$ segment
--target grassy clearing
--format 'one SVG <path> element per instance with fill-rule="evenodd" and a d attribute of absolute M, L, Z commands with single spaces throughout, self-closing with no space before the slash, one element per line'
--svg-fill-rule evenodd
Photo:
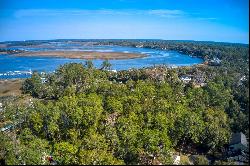
<path fill-rule="evenodd" d="M 25 80 L 21 79 L 11 79 L 9 80 L 0 80 L 0 97 L 7 96 L 17 96 L 21 95 L 21 90 L 20 90 L 22 83 Z"/>

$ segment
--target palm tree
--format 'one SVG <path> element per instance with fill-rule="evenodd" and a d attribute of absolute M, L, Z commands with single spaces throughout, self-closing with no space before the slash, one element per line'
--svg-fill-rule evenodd
<path fill-rule="evenodd" d="M 106 61 L 103 61 L 101 68 L 101 70 L 110 70 L 112 65 L 111 64 L 108 60 L 104 60 Z"/>
<path fill-rule="evenodd" d="M 89 69 L 93 69 L 94 67 L 93 62 L 91 60 L 87 60 L 85 63 L 85 67 L 87 67 Z"/>

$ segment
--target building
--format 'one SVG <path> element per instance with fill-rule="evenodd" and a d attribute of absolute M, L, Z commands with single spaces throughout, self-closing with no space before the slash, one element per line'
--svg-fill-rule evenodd
<path fill-rule="evenodd" d="M 190 76 L 184 76 L 186 75 L 182 76 L 181 75 L 180 80 L 181 80 L 185 83 L 187 83 L 191 81 L 192 79 L 192 77 Z"/>
<path fill-rule="evenodd" d="M 209 61 L 209 65 L 216 66 L 222 65 L 221 64 L 221 60 L 217 58 L 212 58 L 214 59 Z"/>
<path fill-rule="evenodd" d="M 248 143 L 245 135 L 241 132 L 239 133 L 233 133 L 229 146 L 229 150 L 235 152 L 240 151 L 244 151 L 248 152 L 249 151 L 248 147 Z"/>
<path fill-rule="evenodd" d="M 180 156 L 179 155 L 175 155 L 171 157 L 173 157 L 173 165 L 179 165 L 180 163 Z"/>
<path fill-rule="evenodd" d="M 5 132 L 12 130 L 14 127 L 12 124 L 9 124 L 4 127 L 2 128 L 1 129 L 0 131 Z"/>
<path fill-rule="evenodd" d="M 0 103 L 0 111 L 3 111 L 3 106 L 1 102 Z"/>
<path fill-rule="evenodd" d="M 41 83 L 43 83 L 43 84 L 47 82 L 47 79 L 43 77 L 41 79 Z"/>

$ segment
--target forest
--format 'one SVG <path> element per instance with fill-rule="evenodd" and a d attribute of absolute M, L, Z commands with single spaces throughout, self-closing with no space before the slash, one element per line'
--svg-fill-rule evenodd
<path fill-rule="evenodd" d="M 53 73 L 42 73 L 34 72 L 31 78 L 26 79 L 22 86 L 23 95 L 3 100 L 4 109 L 0 113 L 0 123 L 11 128 L 10 132 L 0 132 L 0 160 L 8 165 L 21 164 L 51 164 L 51 160 L 57 164 L 93 164 L 97 165 L 104 164 L 138 164 L 142 165 L 149 164 L 173 164 L 172 154 L 184 153 L 201 154 L 212 157 L 213 163 L 228 164 L 224 154 L 233 132 L 243 132 L 249 139 L 249 49 L 247 45 L 224 43 L 169 41 L 134 41 L 112 40 L 110 41 L 99 41 L 95 44 L 107 44 L 173 50 L 201 57 L 206 61 L 217 58 L 221 59 L 221 64 L 217 66 L 207 65 L 199 65 L 187 67 L 170 68 L 164 65 L 138 69 L 133 69 L 115 72 L 110 70 L 112 66 L 108 61 L 104 61 L 100 69 L 94 67 L 92 62 L 87 60 L 85 64 L 71 63 L 61 66 Z M 193 75 L 192 81 L 185 83 L 179 78 L 183 75 Z M 197 87 L 200 77 L 205 86 Z M 208 164 L 208 162 L 201 160 L 199 164 Z M 50 161 L 45 157 L 50 155 Z"/>

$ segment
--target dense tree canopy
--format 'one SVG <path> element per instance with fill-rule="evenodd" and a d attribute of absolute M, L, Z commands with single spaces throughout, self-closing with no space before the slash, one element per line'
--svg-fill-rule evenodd
<path fill-rule="evenodd" d="M 31 78 L 25 80 L 22 90 L 34 97 L 32 101 L 27 103 L 16 102 L 7 102 L 3 112 L 1 112 L 1 122 L 13 125 L 15 129 L 7 134 L 1 132 L 0 139 L 1 144 L 0 151 L 0 157 L 8 164 L 48 164 L 47 156 L 50 156 L 58 164 L 172 164 L 171 153 L 175 150 L 184 152 L 186 147 L 190 146 L 207 151 L 216 151 L 229 142 L 231 133 L 241 131 L 247 134 L 249 121 L 249 109 L 248 80 L 249 76 L 244 72 L 247 81 L 237 84 L 238 79 L 236 70 L 222 68 L 226 66 L 201 68 L 202 67 L 172 69 L 159 67 L 157 77 L 154 73 L 155 69 L 143 69 L 114 72 L 106 70 L 110 68 L 110 63 L 105 60 L 101 70 L 95 68 L 89 60 L 85 65 L 73 63 L 63 65 L 53 73 L 43 76 L 38 73 L 34 73 Z M 182 73 L 195 73 L 204 72 L 206 79 L 206 86 L 196 88 L 191 84 L 184 84 L 179 78 Z M 198 158 L 196 162 L 207 163 L 206 159 Z M 231 76 L 226 70 L 235 71 Z M 45 77 L 46 82 L 41 82 L 41 77 Z M 213 56 L 212 52 L 207 54 Z M 218 50 L 218 55 L 222 56 Z"/>

